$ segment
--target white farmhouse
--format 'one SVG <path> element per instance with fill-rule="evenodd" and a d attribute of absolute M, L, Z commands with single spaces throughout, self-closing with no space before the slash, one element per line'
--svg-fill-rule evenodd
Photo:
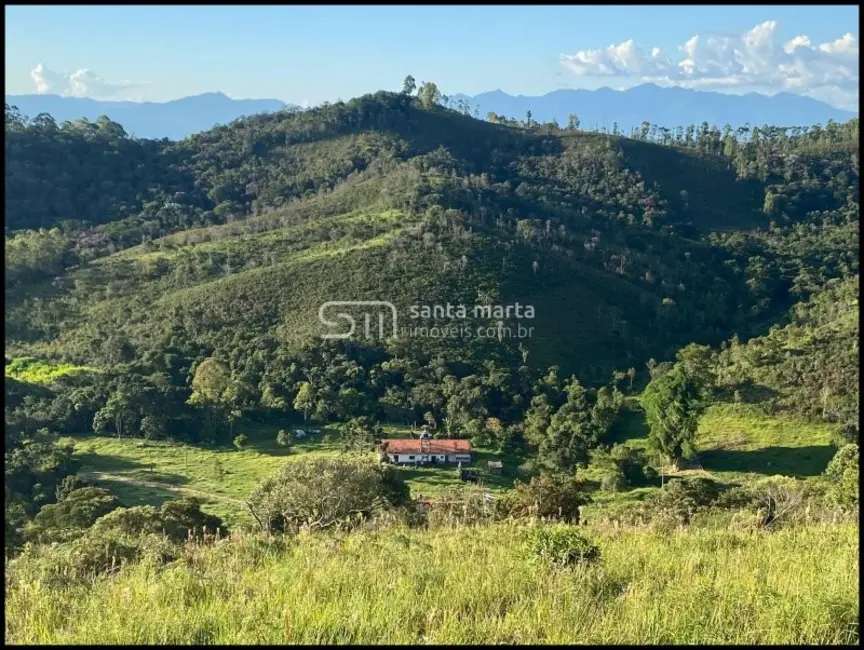
<path fill-rule="evenodd" d="M 472 450 L 470 442 L 466 440 L 395 439 L 385 441 L 382 449 L 392 463 L 445 464 L 470 463 Z"/>

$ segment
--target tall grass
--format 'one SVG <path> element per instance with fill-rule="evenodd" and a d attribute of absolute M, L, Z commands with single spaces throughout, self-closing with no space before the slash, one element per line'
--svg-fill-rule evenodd
<path fill-rule="evenodd" d="M 693 529 L 664 533 L 642 529 L 580 528 L 581 532 L 599 546 L 603 561 L 560 571 L 535 565 L 524 555 L 523 544 L 529 523 L 503 523 L 489 526 L 431 530 L 393 528 L 345 534 L 304 534 L 282 543 L 259 536 L 239 535 L 210 547 L 188 547 L 186 558 L 162 568 L 145 564 L 124 567 L 116 574 L 61 588 L 49 584 L 26 558 L 7 566 L 6 643 L 46 643 L 340 643 L 778 643 L 858 643 L 858 530 L 855 524 L 792 527 L 772 533 Z"/>

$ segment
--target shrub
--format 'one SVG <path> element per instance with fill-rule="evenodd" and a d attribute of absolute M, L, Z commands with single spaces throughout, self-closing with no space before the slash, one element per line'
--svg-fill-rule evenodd
<path fill-rule="evenodd" d="M 720 493 L 720 486 L 712 479 L 700 478 L 678 479 L 667 482 L 660 491 L 653 494 L 646 500 L 646 513 L 654 525 L 662 528 L 678 526 L 689 524 L 696 510 L 709 505 L 717 499 Z"/>
<path fill-rule="evenodd" d="M 838 450 L 824 472 L 823 480 L 826 485 L 825 498 L 830 503 L 842 506 L 856 506 L 859 502 L 859 446 L 855 444 L 847 444 Z"/>
<path fill-rule="evenodd" d="M 560 519 L 573 523 L 579 523 L 579 507 L 589 501 L 584 493 L 582 482 L 573 476 L 558 474 L 542 474 L 526 483 L 517 480 L 513 490 L 499 500 L 499 508 L 502 514 L 518 517 L 536 516 Z"/>
<path fill-rule="evenodd" d="M 128 508 L 119 508 L 105 515 L 97 520 L 91 529 L 94 534 L 105 534 L 111 531 L 118 534 L 133 536 L 138 535 L 153 534 L 162 535 L 163 525 L 159 511 L 156 507 L 147 505 Z"/>
<path fill-rule="evenodd" d="M 129 508 L 120 508 L 102 517 L 96 522 L 91 530 L 98 532 L 112 531 L 124 535 L 138 535 L 155 534 L 168 537 L 171 541 L 182 542 L 191 536 L 199 539 L 203 537 L 205 529 L 208 534 L 215 534 L 218 529 L 222 535 L 228 532 L 220 517 L 201 512 L 201 500 L 195 497 L 185 497 L 164 502 L 159 509 L 148 505 Z"/>
<path fill-rule="evenodd" d="M 171 561 L 180 555 L 180 549 L 163 536 L 154 534 L 128 535 L 115 530 L 99 530 L 91 529 L 79 538 L 68 543 L 55 546 L 43 545 L 26 545 L 20 557 L 15 560 L 12 571 L 19 574 L 27 572 L 30 582 L 43 581 L 50 586 L 61 586 L 67 583 L 89 580 L 97 575 L 119 570 L 124 564 L 145 561 L 163 564 Z"/>
<path fill-rule="evenodd" d="M 90 486 L 89 484 L 78 476 L 73 474 L 65 477 L 58 485 L 55 492 L 56 497 L 58 502 L 61 501 L 69 495 L 72 491 Z"/>
<path fill-rule="evenodd" d="M 712 479 L 705 477 L 692 477 L 684 480 L 680 487 L 693 498 L 697 506 L 708 506 L 715 502 L 721 493 L 721 485 Z"/>
<path fill-rule="evenodd" d="M 302 459 L 285 465 L 280 473 L 262 483 L 253 493 L 249 502 L 250 510 L 262 528 L 269 531 L 292 532 L 303 526 L 315 529 L 333 527 L 349 527 L 377 512 L 409 503 L 409 490 L 396 469 L 367 458 L 317 458 Z"/>
<path fill-rule="evenodd" d="M 184 498 L 170 500 L 163 503 L 160 509 L 160 515 L 162 519 L 164 531 L 169 537 L 178 541 L 192 536 L 198 538 L 203 537 L 204 533 L 214 534 L 218 531 L 222 534 L 227 534 L 228 530 L 220 517 L 206 513 L 201 510 L 202 500 L 196 497 L 182 497 Z"/>
<path fill-rule="evenodd" d="M 623 472 L 619 470 L 610 471 L 601 478 L 600 486 L 602 491 L 614 493 L 621 491 L 627 488 L 629 484 Z"/>
<path fill-rule="evenodd" d="M 245 434 L 241 433 L 233 439 L 233 444 L 238 450 L 242 450 L 248 442 L 248 438 Z"/>
<path fill-rule="evenodd" d="M 291 433 L 285 430 L 280 430 L 277 435 L 276 440 L 277 445 L 282 447 L 286 447 L 290 446 L 291 442 Z"/>
<path fill-rule="evenodd" d="M 754 501 L 758 506 L 762 515 L 761 520 L 761 526 L 777 528 L 795 518 L 805 503 L 805 482 L 789 477 L 777 475 L 761 479 L 752 485 L 751 489 L 754 496 Z"/>
<path fill-rule="evenodd" d="M 577 529 L 573 526 L 565 525 L 535 527 L 530 532 L 525 545 L 525 552 L 529 560 L 533 563 L 556 568 L 564 568 L 578 564 L 590 564 L 600 560 L 600 550 L 595 544 L 578 534 Z"/>
<path fill-rule="evenodd" d="M 67 541 L 79 536 L 99 519 L 121 505 L 114 495 L 104 488 L 86 487 L 70 491 L 59 503 L 44 505 L 33 521 L 24 530 L 26 540 L 45 543 Z"/>

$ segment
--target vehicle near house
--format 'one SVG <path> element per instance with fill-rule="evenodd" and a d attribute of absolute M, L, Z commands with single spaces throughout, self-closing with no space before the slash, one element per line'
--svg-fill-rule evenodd
<path fill-rule="evenodd" d="M 390 462 L 398 464 L 447 464 L 470 463 L 472 451 L 470 441 L 466 440 L 403 439 L 395 439 L 383 441 L 382 449 Z"/>
<path fill-rule="evenodd" d="M 459 478 L 461 481 L 473 483 L 479 483 L 479 478 L 476 473 L 466 470 L 460 470 L 459 474 Z"/>

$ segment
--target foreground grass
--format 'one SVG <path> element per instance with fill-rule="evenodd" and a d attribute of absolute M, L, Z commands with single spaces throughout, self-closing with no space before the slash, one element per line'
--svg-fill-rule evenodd
<path fill-rule="evenodd" d="M 425 531 L 396 528 L 345 535 L 302 535 L 283 548 L 260 537 L 236 537 L 206 549 L 190 548 L 189 557 L 161 569 L 145 565 L 130 566 L 89 583 L 63 587 L 44 583 L 35 569 L 16 564 L 7 567 L 5 642 L 118 644 L 263 643 L 620 643 L 851 644 L 859 642 L 858 528 L 853 524 L 799 527 L 770 533 L 699 529 L 662 533 L 639 529 L 582 529 L 602 550 L 601 564 L 556 572 L 531 564 L 520 549 L 527 524 L 505 524 Z"/>

